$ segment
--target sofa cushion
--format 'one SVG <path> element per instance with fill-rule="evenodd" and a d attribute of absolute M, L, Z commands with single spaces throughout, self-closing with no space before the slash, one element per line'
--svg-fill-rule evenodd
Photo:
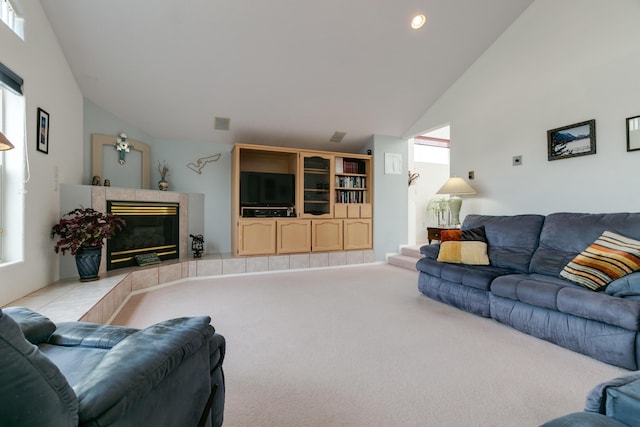
<path fill-rule="evenodd" d="M 618 213 L 598 214 L 576 213 L 554 213 L 548 215 L 544 221 L 544 225 L 540 234 L 539 246 L 531 260 L 531 272 L 554 276 L 558 276 L 562 269 L 579 253 L 591 244 L 606 230 L 611 230 L 634 239 L 640 240 L 640 213 Z M 488 242 L 491 246 L 491 238 Z"/>
<path fill-rule="evenodd" d="M 534 306 L 541 307 L 557 311 L 557 297 L 559 292 L 563 287 L 570 286 L 576 286 L 565 280 L 559 278 L 535 274 L 514 274 L 499 277 L 494 280 L 491 285 L 491 291 L 494 295 L 526 303 Z"/>
<path fill-rule="evenodd" d="M 440 279 L 470 287 L 483 290 L 489 290 L 492 281 L 499 276 L 512 273 L 512 271 L 491 266 L 477 265 L 453 264 L 439 262 L 435 260 L 427 258 L 423 258 L 417 262 L 416 267 L 418 270 Z"/>
<path fill-rule="evenodd" d="M 622 299 L 612 297 L 603 293 L 595 293 L 564 279 L 533 273 L 535 274 L 517 274 L 498 277 L 491 283 L 491 293 L 496 296 L 522 302 L 530 305 L 564 313 L 621 327 L 636 332 L 640 323 L 640 301 Z"/>
<path fill-rule="evenodd" d="M 633 331 L 638 331 L 640 323 L 640 301 L 612 297 L 604 293 L 595 293 L 581 287 L 564 287 L 558 293 L 557 303 L 558 311 L 587 319 L 593 320 L 612 325 L 615 325 Z"/>
<path fill-rule="evenodd" d="M 545 216 L 539 215 L 491 216 L 470 214 L 466 216 L 462 228 L 466 229 L 484 226 L 488 245 L 488 255 L 492 266 L 517 272 L 525 273 L 529 272 L 529 264 L 532 256 L 538 246 L 538 240 Z"/>
<path fill-rule="evenodd" d="M 111 348 L 127 337 L 139 331 L 136 329 L 112 325 L 105 325 L 83 322 L 62 322 L 57 325 L 56 331 L 49 338 L 48 343 L 59 346 L 75 347 L 77 346 L 107 349 Z"/>
<path fill-rule="evenodd" d="M 560 271 L 560 276 L 584 286 L 592 290 L 601 290 L 613 281 L 640 269 L 640 242 L 610 231 L 605 231 L 596 241 L 579 254 Z"/>

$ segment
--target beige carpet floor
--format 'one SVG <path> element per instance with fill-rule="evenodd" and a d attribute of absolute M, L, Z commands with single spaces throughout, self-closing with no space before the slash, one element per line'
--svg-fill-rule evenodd
<path fill-rule="evenodd" d="M 368 265 L 353 267 L 188 280 L 133 297 L 112 323 L 140 328 L 171 317 L 201 315 L 210 315 L 214 326 L 227 340 L 225 426 L 535 426 L 557 416 L 582 409 L 586 394 L 595 384 L 627 372 L 519 332 L 491 320 L 475 316 L 429 299 L 417 291 L 417 273 L 388 265 Z"/>

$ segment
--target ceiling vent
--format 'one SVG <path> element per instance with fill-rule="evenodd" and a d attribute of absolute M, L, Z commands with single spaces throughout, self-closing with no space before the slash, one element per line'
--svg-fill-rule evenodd
<path fill-rule="evenodd" d="M 214 129 L 217 130 L 221 130 L 228 131 L 230 128 L 230 118 L 218 117 L 216 116 L 214 119 Z"/>
<path fill-rule="evenodd" d="M 346 132 L 335 131 L 330 140 L 330 142 L 341 143 L 346 134 Z"/>

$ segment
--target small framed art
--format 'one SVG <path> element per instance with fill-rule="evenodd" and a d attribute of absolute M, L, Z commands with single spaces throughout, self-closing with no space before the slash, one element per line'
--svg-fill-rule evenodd
<path fill-rule="evenodd" d="M 583 122 L 578 123 L 547 131 L 548 147 L 548 161 L 587 155 L 596 153 L 595 119 Z"/>
<path fill-rule="evenodd" d="M 635 116 L 626 119 L 627 143 L 627 151 L 633 151 L 640 150 L 640 116 Z"/>
<path fill-rule="evenodd" d="M 46 154 L 48 154 L 49 148 L 49 128 L 50 124 L 49 115 L 47 112 L 40 108 L 38 108 L 37 113 L 37 150 Z"/>

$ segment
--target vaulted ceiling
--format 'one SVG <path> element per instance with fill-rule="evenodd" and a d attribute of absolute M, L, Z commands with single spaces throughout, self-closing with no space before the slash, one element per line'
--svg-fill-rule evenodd
<path fill-rule="evenodd" d="M 40 0 L 82 92 L 86 98 L 135 127 L 159 139 L 232 144 L 236 142 L 301 147 L 339 151 L 355 151 L 373 134 L 401 136 L 534 0 L 224 0 Z M 426 15 L 426 24 L 421 30 L 410 29 L 409 22 L 417 12 Z M 231 118 L 229 131 L 214 129 L 214 117 Z M 341 143 L 328 142 L 336 130 L 347 134 Z"/>

